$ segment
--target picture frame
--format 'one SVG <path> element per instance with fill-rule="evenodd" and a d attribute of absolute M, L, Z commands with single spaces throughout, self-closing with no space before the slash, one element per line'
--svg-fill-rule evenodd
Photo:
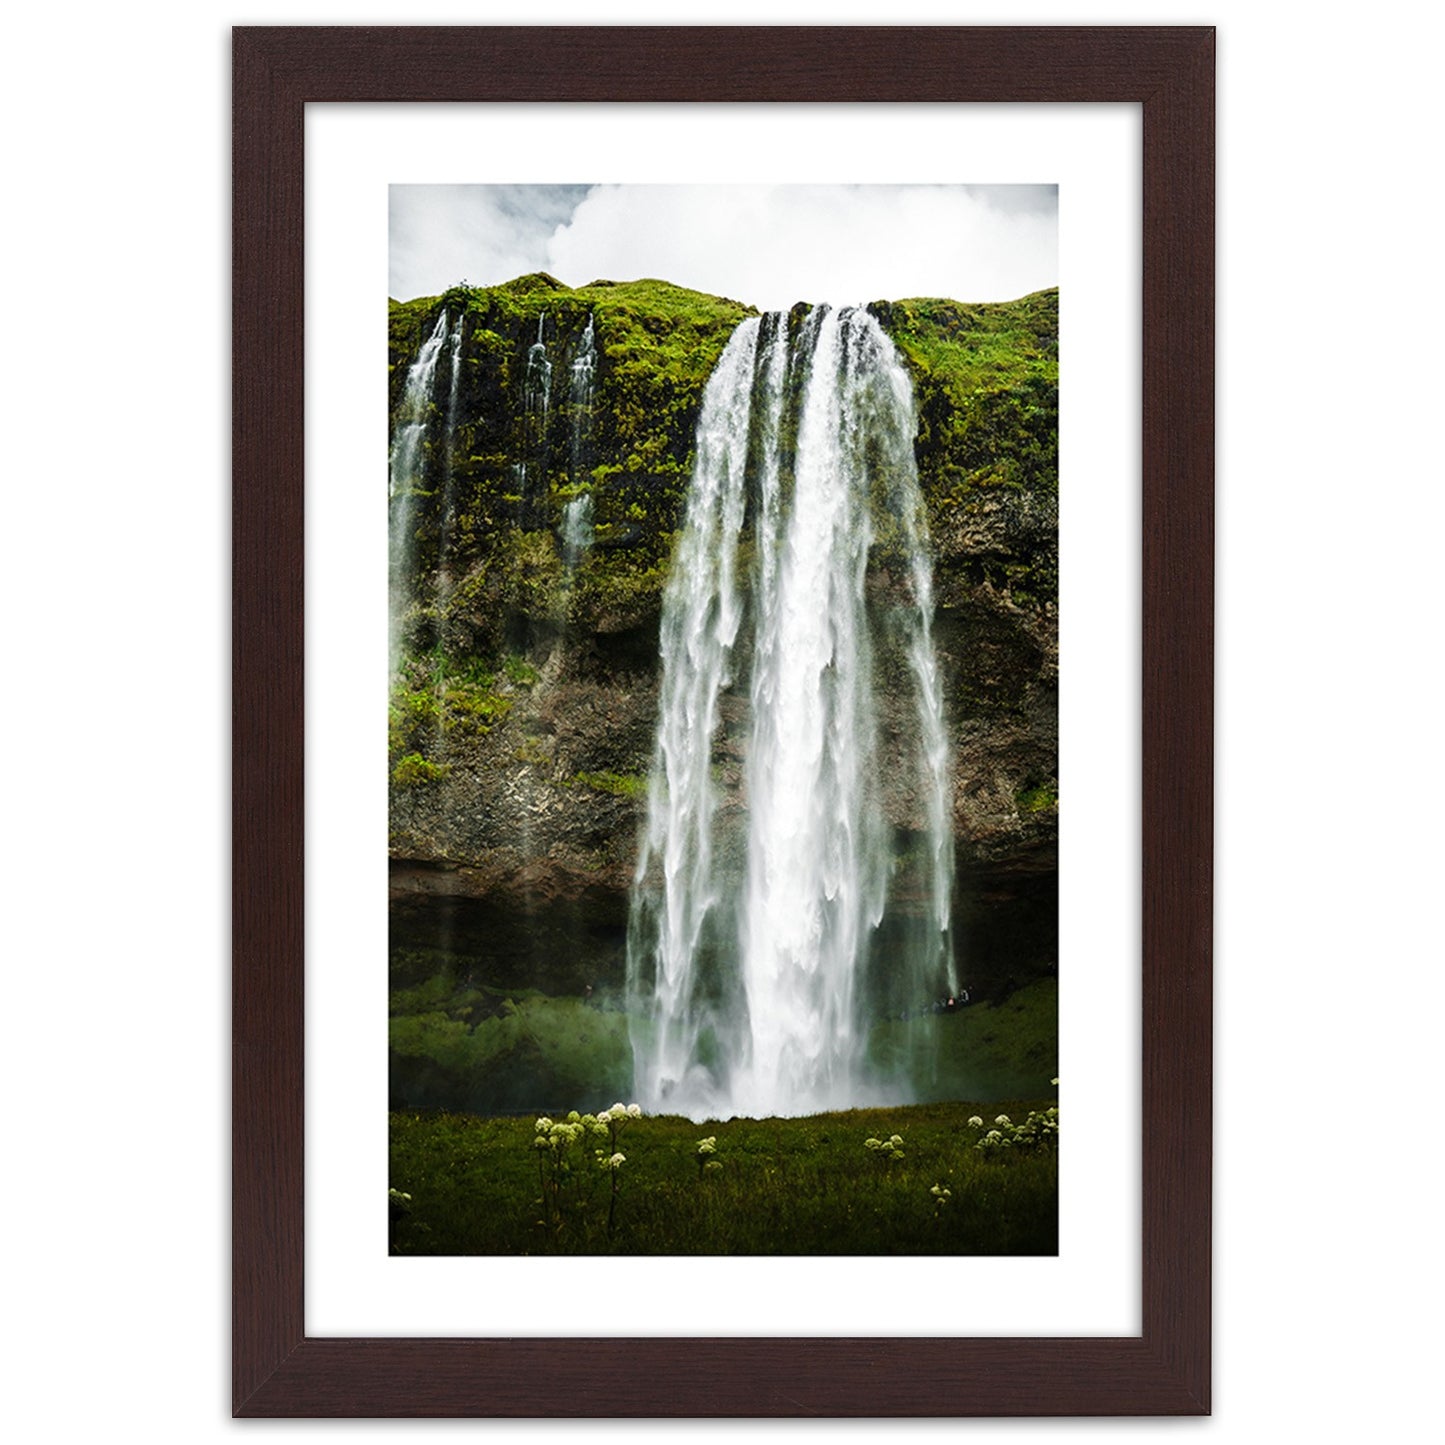
<path fill-rule="evenodd" d="M 1214 31 L 1205 27 L 959 28 L 707 27 L 239 27 L 233 34 L 233 1414 L 246 1417 L 872 1416 L 1177 1415 L 1210 1411 L 1214 113 Z M 1115 1338 L 307 1338 L 304 1319 L 305 839 L 303 329 L 304 110 L 308 102 L 796 101 L 1087 102 L 1139 104 L 1143 116 L 1142 301 L 1142 1334 Z M 566 1392 L 536 1391 L 541 1371 L 566 1375 Z"/>

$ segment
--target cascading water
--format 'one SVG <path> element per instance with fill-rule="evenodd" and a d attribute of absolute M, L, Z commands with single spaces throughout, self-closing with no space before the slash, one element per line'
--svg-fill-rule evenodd
<path fill-rule="evenodd" d="M 533 517 L 541 511 L 541 498 L 545 496 L 548 422 L 550 406 L 552 370 L 544 339 L 546 312 L 538 317 L 537 338 L 529 349 L 523 379 L 523 454 L 519 469 L 520 492 L 526 509 Z"/>
<path fill-rule="evenodd" d="M 435 381 L 439 359 L 447 339 L 450 322 L 444 310 L 438 317 L 434 329 L 408 371 L 397 419 L 397 426 L 389 457 L 389 496 L 395 498 L 418 483 L 426 432 L 433 416 Z"/>
<path fill-rule="evenodd" d="M 734 333 L 705 389 L 686 521 L 665 593 L 661 631 L 662 681 L 657 738 L 628 936 L 636 1094 L 650 1108 L 703 1117 L 810 1113 L 899 1097 L 899 1084 L 869 1078 L 865 1063 L 864 981 L 889 906 L 914 914 L 906 946 L 888 962 L 895 994 L 927 999 L 955 983 L 948 928 L 952 869 L 946 745 L 932 635 L 931 563 L 914 460 L 912 388 L 891 343 L 868 313 L 819 308 L 808 315 L 790 342 L 788 317 L 749 318 Z M 901 873 L 893 832 L 901 810 L 925 862 L 911 871 L 907 905 L 889 894 Z M 875 669 L 881 662 L 911 721 L 883 733 Z M 716 779 L 740 768 L 742 784 L 724 797 Z"/>
<path fill-rule="evenodd" d="M 590 493 L 582 493 L 569 501 L 564 508 L 560 532 L 565 566 L 569 571 L 575 567 L 592 544 L 594 535 L 593 518 L 593 501 Z"/>
<path fill-rule="evenodd" d="M 393 596 L 391 610 L 392 621 L 389 658 L 391 671 L 396 671 L 399 649 L 397 622 L 401 608 L 401 599 L 411 568 L 415 537 L 418 493 L 425 489 L 428 458 L 427 437 L 436 415 L 436 386 L 438 366 L 450 332 L 449 316 L 443 311 L 408 371 L 398 412 L 389 460 L 390 558 Z M 451 390 L 446 424 L 448 448 L 455 415 L 456 357 L 461 337 L 460 320 L 454 336 Z"/>
<path fill-rule="evenodd" d="M 544 425 L 550 398 L 552 366 L 547 354 L 544 338 L 546 315 L 545 311 L 538 318 L 537 339 L 529 349 L 524 382 L 524 404 L 529 417 L 539 413 Z"/>
<path fill-rule="evenodd" d="M 439 612 L 444 612 L 451 588 L 450 556 L 454 499 L 452 458 L 455 446 L 457 427 L 464 317 L 459 315 L 450 331 L 448 351 L 448 395 L 445 423 L 443 455 L 443 482 L 437 529 L 437 603 Z"/>
<path fill-rule="evenodd" d="M 592 395 L 596 363 L 594 320 L 590 314 L 581 339 L 580 348 L 571 368 L 571 392 L 570 399 L 572 415 L 571 440 L 571 482 L 574 487 L 584 485 L 587 480 L 585 469 L 588 432 L 591 419 Z"/>
<path fill-rule="evenodd" d="M 586 466 L 596 362 L 594 319 L 590 314 L 570 371 L 571 441 L 570 478 L 573 487 L 588 488 L 590 480 Z M 568 501 L 564 507 L 560 533 L 565 568 L 572 571 L 593 543 L 593 502 L 590 490 L 582 490 Z"/>

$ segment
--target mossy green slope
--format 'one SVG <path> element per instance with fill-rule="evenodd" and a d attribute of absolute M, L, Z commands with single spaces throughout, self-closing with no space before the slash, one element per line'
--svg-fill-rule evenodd
<path fill-rule="evenodd" d="M 623 630 L 655 614 L 675 533 L 681 522 L 703 389 L 734 328 L 752 308 L 653 279 L 570 288 L 539 272 L 490 289 L 456 285 L 441 296 L 390 304 L 390 367 L 392 408 L 400 399 L 408 367 L 443 307 L 463 324 L 460 380 L 445 499 L 435 478 L 441 468 L 424 469 L 414 554 L 422 574 L 437 565 L 445 527 L 448 567 L 457 581 L 438 602 L 425 600 L 411 619 L 409 640 L 422 651 L 442 637 L 450 650 L 486 652 L 499 644 L 509 619 L 549 623 L 581 620 L 609 631 Z M 567 574 L 554 534 L 567 500 L 586 489 L 593 497 L 596 545 L 574 577 Z M 553 371 L 545 436 L 529 435 L 523 397 L 528 353 L 540 328 Z M 574 455 L 574 403 L 567 380 L 590 320 L 597 352 L 591 402 L 582 427 L 583 444 Z"/>
<path fill-rule="evenodd" d="M 685 502 L 703 388 L 733 329 L 755 308 L 653 279 L 570 288 L 537 272 L 489 289 L 458 285 L 439 296 L 389 303 L 391 405 L 399 401 L 407 371 L 442 307 L 464 324 L 456 422 L 448 455 L 422 471 L 413 562 L 423 576 L 441 563 L 443 529 L 452 586 L 422 597 L 407 630 L 415 652 L 446 638 L 452 651 L 486 652 L 500 646 L 508 619 L 560 624 L 565 618 L 616 632 L 655 616 Z M 871 304 L 870 308 L 900 350 L 914 381 L 918 423 L 915 448 L 930 520 L 947 540 L 953 513 L 987 496 L 1008 537 L 995 555 L 966 557 L 942 545 L 938 569 L 1015 594 L 1027 606 L 1056 598 L 1058 293 L 1050 289 L 1013 302 L 972 305 L 930 297 Z M 554 534 L 566 502 L 584 488 L 592 493 L 597 544 L 573 577 L 567 573 Z M 529 438 L 522 401 L 528 354 L 540 325 L 553 373 L 546 435 Z M 598 356 L 581 451 L 574 454 L 574 407 L 567 376 L 590 319 Z"/>
<path fill-rule="evenodd" d="M 958 595 L 959 585 L 986 584 L 1018 606 L 1036 608 L 1056 602 L 1058 593 L 1057 547 L 1059 321 L 1057 288 L 1033 293 L 1013 302 L 970 305 L 930 298 L 875 303 L 870 307 L 897 347 L 913 377 L 918 423 L 915 452 L 933 530 L 939 543 L 944 598 Z"/>
<path fill-rule="evenodd" d="M 916 445 L 924 491 L 958 500 L 970 490 L 990 486 L 1057 491 L 1058 291 L 1050 288 L 1012 302 L 972 305 L 927 298 L 875 303 L 871 308 L 902 354 L 913 375 L 918 402 L 919 428 Z"/>

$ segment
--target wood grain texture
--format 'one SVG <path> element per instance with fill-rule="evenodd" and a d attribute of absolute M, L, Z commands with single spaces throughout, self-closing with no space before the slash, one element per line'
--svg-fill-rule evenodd
<path fill-rule="evenodd" d="M 1210 28 L 242 28 L 233 33 L 233 1410 L 238 1416 L 1013 1416 L 1203 1414 L 1210 1408 L 1211 1063 L 1212 1064 L 1214 35 Z M 548 1340 L 306 1339 L 303 1324 L 303 106 L 309 101 L 1072 101 L 1139 103 L 1143 109 L 1143 1337 L 1118 1339 L 640 1339 Z M 567 1390 L 541 1394 L 532 1381 L 562 1370 Z"/>

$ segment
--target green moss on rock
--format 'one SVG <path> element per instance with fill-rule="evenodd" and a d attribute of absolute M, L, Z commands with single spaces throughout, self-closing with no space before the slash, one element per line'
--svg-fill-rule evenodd
<path fill-rule="evenodd" d="M 600 792 L 628 798 L 638 798 L 647 795 L 648 780 L 645 774 L 625 774 L 604 770 L 597 772 L 580 772 L 560 784 L 565 787 L 581 786 Z"/>
<path fill-rule="evenodd" d="M 446 765 L 435 763 L 424 758 L 418 753 L 410 753 L 401 758 L 392 770 L 392 780 L 399 787 L 408 788 L 427 783 L 439 781 L 447 775 L 449 769 Z"/>
<path fill-rule="evenodd" d="M 619 634 L 655 624 L 677 534 L 682 526 L 703 389 L 732 331 L 754 308 L 652 279 L 569 288 L 542 272 L 491 288 L 456 286 L 439 296 L 389 304 L 389 365 L 393 407 L 400 399 L 408 368 L 444 308 L 462 333 L 454 426 L 432 429 L 433 480 L 414 496 L 415 546 L 397 587 L 418 599 L 403 617 L 403 644 L 414 653 L 438 647 L 455 657 L 494 655 L 538 627 Z M 1058 599 L 1057 460 L 1058 293 L 1050 289 L 1011 302 L 974 305 L 929 297 L 874 303 L 870 308 L 895 343 L 913 379 L 918 424 L 915 451 L 933 539 L 939 604 L 945 610 L 984 589 L 1023 609 L 1046 610 Z M 523 404 L 527 359 L 540 330 L 553 370 L 545 431 Z M 593 544 L 581 558 L 565 559 L 559 537 L 563 508 L 585 490 L 592 498 Z M 578 415 L 569 378 L 590 321 L 596 355 L 589 410 Z M 790 313 L 789 329 L 801 326 L 807 307 Z"/>
<path fill-rule="evenodd" d="M 929 298 L 874 303 L 871 308 L 909 366 L 919 424 L 914 449 L 947 590 L 948 572 L 956 570 L 963 587 L 987 585 L 1023 606 L 1040 607 L 1056 602 L 1058 593 L 1057 510 L 1058 482 L 1058 290 L 1051 288 L 1011 302 L 974 305 Z M 962 533 L 968 542 L 951 542 Z"/>
<path fill-rule="evenodd" d="M 1056 810 L 1058 805 L 1058 789 L 1056 783 L 1051 780 L 1047 782 L 1027 784 L 1018 791 L 1015 801 L 1019 811 L 1023 813 L 1037 813 Z"/>
<path fill-rule="evenodd" d="M 456 412 L 445 469 L 450 481 L 416 493 L 414 571 L 399 582 L 420 592 L 444 559 L 451 585 L 430 614 L 409 617 L 409 645 L 422 648 L 439 639 L 454 651 L 494 651 L 505 639 L 510 618 L 581 621 L 607 629 L 632 627 L 655 611 L 685 502 L 703 387 L 737 324 L 752 308 L 652 279 L 569 288 L 542 272 L 491 288 L 453 287 L 442 295 L 389 305 L 391 406 L 399 404 L 408 368 L 443 308 L 462 331 Z M 595 544 L 579 577 L 568 576 L 556 537 L 566 501 L 584 490 L 592 494 Z M 523 405 L 527 358 L 540 327 L 553 373 L 545 430 Z M 596 355 L 590 410 L 578 417 L 569 379 L 590 320 Z"/>

